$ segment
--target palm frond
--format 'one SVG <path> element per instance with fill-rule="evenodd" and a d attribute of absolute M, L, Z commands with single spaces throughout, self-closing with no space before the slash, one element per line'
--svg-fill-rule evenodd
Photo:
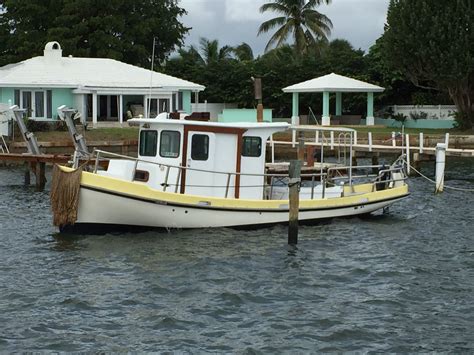
<path fill-rule="evenodd" d="M 277 17 L 264 22 L 260 25 L 257 36 L 258 35 L 265 33 L 277 26 L 283 26 L 287 20 L 287 18 L 285 17 Z"/>

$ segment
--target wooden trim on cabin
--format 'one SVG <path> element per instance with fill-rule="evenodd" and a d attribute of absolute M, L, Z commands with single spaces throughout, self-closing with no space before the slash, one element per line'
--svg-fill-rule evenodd
<path fill-rule="evenodd" d="M 189 135 L 189 131 L 204 132 L 214 133 L 229 134 L 233 134 L 237 135 L 237 144 L 236 167 L 236 172 L 237 173 L 235 180 L 235 198 L 239 198 L 240 194 L 240 182 L 241 162 L 242 140 L 243 135 L 247 130 L 247 129 L 235 127 L 214 127 L 210 126 L 190 125 L 184 125 L 183 143 L 182 160 L 182 164 L 183 168 L 181 176 L 180 193 L 184 195 L 186 186 L 187 160 L 188 141 Z"/>

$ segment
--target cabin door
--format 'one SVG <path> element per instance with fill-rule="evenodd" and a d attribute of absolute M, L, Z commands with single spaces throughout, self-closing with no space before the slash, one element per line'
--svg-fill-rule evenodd
<path fill-rule="evenodd" d="M 189 131 L 188 137 L 186 163 L 187 168 L 186 177 L 186 194 L 207 195 L 216 196 L 214 184 L 215 177 L 213 171 L 215 171 L 215 134 L 210 132 L 197 132 Z"/>

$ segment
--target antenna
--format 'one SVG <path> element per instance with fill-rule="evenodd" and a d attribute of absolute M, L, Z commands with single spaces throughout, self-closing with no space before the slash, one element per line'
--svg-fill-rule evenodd
<path fill-rule="evenodd" d="M 151 64 L 150 82 L 149 95 L 147 106 L 147 113 L 146 117 L 149 118 L 150 118 L 151 106 L 152 92 L 153 76 L 154 65 L 155 53 L 155 49 L 156 37 L 153 37 L 152 59 Z"/>

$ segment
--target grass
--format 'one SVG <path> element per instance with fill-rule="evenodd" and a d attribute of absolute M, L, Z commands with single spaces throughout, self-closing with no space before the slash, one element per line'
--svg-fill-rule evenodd
<path fill-rule="evenodd" d="M 136 140 L 138 139 L 138 127 L 110 128 L 90 129 L 84 132 L 82 130 L 80 126 L 78 129 L 79 133 L 84 135 L 87 141 L 113 141 Z M 37 137 L 38 141 L 49 142 L 70 141 L 71 139 L 68 132 L 60 131 L 50 131 L 46 132 L 34 132 L 36 137 Z M 17 137 L 16 140 L 20 140 L 22 138 Z"/>
<path fill-rule="evenodd" d="M 102 141 L 115 141 L 138 140 L 138 127 L 110 128 L 89 129 L 85 133 L 80 126 L 78 130 L 80 134 L 84 134 L 87 141 L 91 142 Z M 385 139 L 390 137 L 392 131 L 401 132 L 401 128 L 380 126 L 346 126 L 346 127 L 355 129 L 359 134 L 360 139 L 366 137 L 368 132 L 372 132 L 374 139 L 380 138 Z M 417 135 L 422 131 L 425 135 L 436 136 L 442 136 L 446 133 L 453 135 L 473 135 L 474 131 L 462 131 L 455 129 L 422 129 L 406 128 L 404 133 Z M 50 131 L 46 132 L 34 132 L 39 142 L 53 142 L 70 141 L 69 133 L 66 131 Z M 281 139 L 288 140 L 291 136 L 291 132 L 282 132 L 276 134 L 273 139 Z M 15 131 L 16 135 L 15 141 L 22 141 L 18 134 L 18 131 Z M 308 138 L 314 134 L 306 131 Z"/>

